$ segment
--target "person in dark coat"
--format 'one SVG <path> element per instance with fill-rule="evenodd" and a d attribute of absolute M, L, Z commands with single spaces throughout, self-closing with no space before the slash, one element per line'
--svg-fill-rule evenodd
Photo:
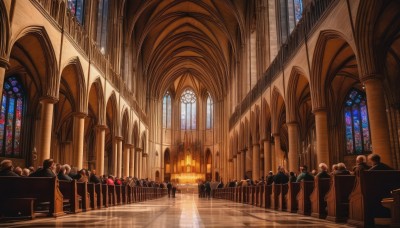
<path fill-rule="evenodd" d="M 53 160 L 54 159 L 45 159 L 43 163 L 43 168 L 38 170 L 30 175 L 30 177 L 54 177 L 56 176 L 53 171 L 55 168 L 55 164 Z"/>
<path fill-rule="evenodd" d="M 13 165 L 11 160 L 3 160 L 0 164 L 0 176 L 10 176 L 19 177 L 19 175 L 14 172 L 13 171 Z"/>
<path fill-rule="evenodd" d="M 331 177 L 328 172 L 328 166 L 324 163 L 320 163 L 319 166 L 320 171 L 316 176 L 319 178 L 329 178 Z"/>
<path fill-rule="evenodd" d="M 211 197 L 211 185 L 209 181 L 207 181 L 205 185 L 206 197 L 209 198 Z"/>
<path fill-rule="evenodd" d="M 297 179 L 294 172 L 290 172 L 289 175 L 289 182 L 296 182 L 297 180 Z"/>
<path fill-rule="evenodd" d="M 272 171 L 270 171 L 267 177 L 267 185 L 272 185 L 272 184 L 274 181 L 274 176 Z"/>
<path fill-rule="evenodd" d="M 391 167 L 381 162 L 381 159 L 379 155 L 377 154 L 372 154 L 368 156 L 369 161 L 372 166 L 369 170 L 394 170 Z"/>
<path fill-rule="evenodd" d="M 285 174 L 284 170 L 285 171 L 283 167 L 279 167 L 278 169 L 278 173 L 275 175 L 273 179 L 275 185 L 276 184 L 284 184 L 288 183 L 289 179 L 289 177 Z"/>
<path fill-rule="evenodd" d="M 366 170 L 368 170 L 372 167 L 370 166 L 366 163 L 367 160 L 365 156 L 363 155 L 359 155 L 358 157 L 357 155 L 356 162 L 356 166 L 353 167 L 353 171 L 355 175 L 358 175 L 361 171 Z"/>
<path fill-rule="evenodd" d="M 172 186 L 171 182 L 168 182 L 167 184 L 168 194 L 168 198 L 170 198 L 172 187 Z"/>
<path fill-rule="evenodd" d="M 66 175 L 66 170 L 64 166 L 60 166 L 59 171 L 57 176 L 59 180 L 73 181 L 72 180 L 72 178 L 70 176 Z"/>
<path fill-rule="evenodd" d="M 334 175 L 350 175 L 350 173 L 347 169 L 344 163 L 339 163 L 337 164 L 338 166 L 338 170 L 334 172 Z"/>
<path fill-rule="evenodd" d="M 96 183 L 94 184 L 101 183 L 101 181 L 96 175 L 96 170 L 92 170 L 90 175 L 89 182 L 92 183 Z"/>
<path fill-rule="evenodd" d="M 308 167 L 306 165 L 302 165 L 304 166 L 300 167 L 301 172 L 298 176 L 296 182 L 307 181 L 312 181 L 314 180 L 314 176 L 313 176 L 307 171 Z"/>

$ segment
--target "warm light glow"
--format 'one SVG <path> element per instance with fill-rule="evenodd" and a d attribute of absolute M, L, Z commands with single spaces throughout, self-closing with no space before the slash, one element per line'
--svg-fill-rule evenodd
<path fill-rule="evenodd" d="M 178 182 L 182 184 L 185 183 L 197 183 L 197 180 L 203 180 L 205 179 L 205 175 L 200 173 L 183 173 L 179 174 L 172 174 L 172 179 L 176 179 L 180 181 Z"/>

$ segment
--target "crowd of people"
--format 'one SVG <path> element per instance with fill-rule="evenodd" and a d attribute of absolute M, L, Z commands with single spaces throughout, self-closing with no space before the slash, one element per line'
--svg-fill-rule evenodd
<path fill-rule="evenodd" d="M 147 179 L 141 179 L 134 177 L 128 177 L 122 178 L 111 175 L 104 175 L 100 176 L 96 174 L 96 170 L 92 170 L 82 169 L 78 170 L 76 167 L 72 167 L 68 164 L 61 164 L 55 163 L 53 159 L 47 159 L 43 161 L 43 166 L 37 168 L 31 167 L 27 168 L 15 167 L 14 168 L 12 160 L 4 160 L 0 162 L 0 176 L 28 177 L 56 177 L 60 180 L 69 181 L 75 180 L 78 182 L 101 183 L 109 185 L 124 185 L 146 187 L 162 188 L 166 188 L 166 183 L 162 183 L 154 181 Z"/>
<path fill-rule="evenodd" d="M 279 167 L 275 175 L 271 170 L 268 175 L 257 180 L 253 180 L 247 177 L 242 180 L 231 180 L 222 187 L 258 186 L 257 185 L 285 184 L 290 182 L 313 181 L 315 177 L 322 178 L 329 178 L 333 175 L 358 175 L 361 171 L 366 170 L 392 170 L 394 169 L 385 164 L 381 162 L 380 156 L 377 154 L 371 154 L 367 157 L 363 155 L 356 156 L 356 164 L 350 171 L 344 163 L 333 164 L 331 171 L 330 172 L 328 166 L 324 163 L 319 164 L 319 169 L 318 171 L 314 169 L 310 172 L 306 165 L 301 166 L 297 175 L 293 172 L 287 172 L 284 167 Z"/>

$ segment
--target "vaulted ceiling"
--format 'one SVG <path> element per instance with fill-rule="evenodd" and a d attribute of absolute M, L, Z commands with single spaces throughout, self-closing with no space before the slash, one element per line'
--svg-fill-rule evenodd
<path fill-rule="evenodd" d="M 159 97 L 181 76 L 190 74 L 202 83 L 204 87 L 218 99 L 222 98 L 226 92 L 232 73 L 233 65 L 237 60 L 237 54 L 244 36 L 245 13 L 250 6 L 252 1 L 234 0 L 131 0 L 126 2 L 126 30 L 125 39 L 133 43 L 134 59 L 138 74 L 147 84 L 150 96 Z"/>

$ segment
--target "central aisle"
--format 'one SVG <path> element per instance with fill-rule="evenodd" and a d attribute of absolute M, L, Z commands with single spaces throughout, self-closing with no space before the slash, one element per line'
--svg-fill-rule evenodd
<path fill-rule="evenodd" d="M 197 195 L 193 194 L 178 194 L 176 198 L 169 198 L 165 197 L 161 199 L 110 208 L 71 215 L 64 216 L 57 218 L 41 218 L 30 221 L 21 221 L 13 223 L 0 223 L 0 227 L 97 227 L 111 227 L 115 228 L 120 227 L 128 228 L 133 227 L 280 227 L 347 227 L 310 217 L 306 217 L 295 214 L 277 212 L 223 200 L 209 199 L 198 199 Z"/>

